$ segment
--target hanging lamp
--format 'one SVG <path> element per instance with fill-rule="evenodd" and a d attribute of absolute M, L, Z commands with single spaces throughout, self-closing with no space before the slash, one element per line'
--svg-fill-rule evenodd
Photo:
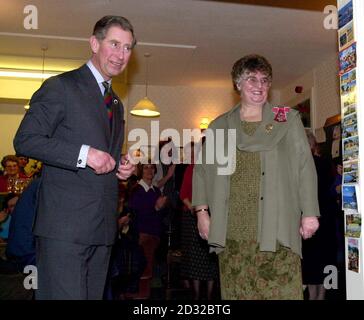
<path fill-rule="evenodd" d="M 145 53 L 144 56 L 146 60 L 146 69 L 145 90 L 145 97 L 138 102 L 133 108 L 130 112 L 132 115 L 144 117 L 156 117 L 160 115 L 160 113 L 158 109 L 153 102 L 149 99 L 147 95 L 148 81 L 148 59 L 151 55 L 149 53 Z"/>
<path fill-rule="evenodd" d="M 41 48 L 42 52 L 42 71 L 40 76 L 41 82 L 42 85 L 45 79 L 44 74 L 45 76 L 44 70 L 45 72 L 45 53 L 48 49 L 48 47 L 47 45 L 43 45 Z M 30 106 L 30 100 L 24 107 L 25 110 L 29 110 Z M 46 78 L 48 78 L 47 76 Z"/>

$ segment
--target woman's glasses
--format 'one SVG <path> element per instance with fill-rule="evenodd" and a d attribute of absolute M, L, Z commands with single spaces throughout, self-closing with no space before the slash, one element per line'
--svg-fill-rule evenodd
<path fill-rule="evenodd" d="M 266 88 L 270 86 L 271 84 L 271 79 L 267 78 L 263 78 L 259 79 L 253 76 L 249 76 L 245 78 L 240 78 L 245 81 L 250 85 L 255 87 L 259 87 L 259 85 Z"/>

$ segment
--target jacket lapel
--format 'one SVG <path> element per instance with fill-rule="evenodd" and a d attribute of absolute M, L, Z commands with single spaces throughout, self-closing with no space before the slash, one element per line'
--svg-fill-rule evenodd
<path fill-rule="evenodd" d="M 77 82 L 79 87 L 87 98 L 85 102 L 87 110 L 95 113 L 98 118 L 99 116 L 109 145 L 110 146 L 111 135 L 110 130 L 110 126 L 102 94 L 101 94 L 99 86 L 96 80 L 91 71 L 86 64 L 79 69 L 78 78 Z"/>
<path fill-rule="evenodd" d="M 119 142 L 119 137 L 121 133 L 122 127 L 121 129 L 122 125 L 121 121 L 125 121 L 122 119 L 124 118 L 123 114 L 124 112 L 122 103 L 121 103 L 116 94 L 112 90 L 112 113 L 113 111 L 112 123 L 111 142 L 109 146 L 109 152 L 111 155 L 115 151 L 117 146 Z M 118 156 L 120 155 L 115 155 Z"/>

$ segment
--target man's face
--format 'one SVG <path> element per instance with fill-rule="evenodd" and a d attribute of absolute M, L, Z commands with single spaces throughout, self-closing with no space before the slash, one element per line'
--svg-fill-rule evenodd
<path fill-rule="evenodd" d="M 24 168 L 27 164 L 29 161 L 30 160 L 26 157 L 20 156 L 18 158 L 19 167 L 20 167 Z"/>
<path fill-rule="evenodd" d="M 99 41 L 94 35 L 90 39 L 90 43 L 93 55 L 91 60 L 106 81 L 115 76 L 119 75 L 126 67 L 129 61 L 131 55 L 133 38 L 131 32 L 123 30 L 120 26 L 111 26 L 107 31 L 105 39 Z"/>
<path fill-rule="evenodd" d="M 5 170 L 7 175 L 10 176 L 15 176 L 17 175 L 19 171 L 19 167 L 17 162 L 13 161 L 7 161 L 5 165 Z"/>

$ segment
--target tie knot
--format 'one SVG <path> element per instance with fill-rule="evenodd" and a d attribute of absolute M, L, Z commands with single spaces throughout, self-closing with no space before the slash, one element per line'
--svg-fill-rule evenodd
<path fill-rule="evenodd" d="M 108 82 L 107 81 L 103 81 L 105 82 L 102 82 L 102 86 L 103 85 L 105 89 L 104 93 L 105 95 L 108 91 L 109 93 L 110 87 L 110 86 Z"/>

